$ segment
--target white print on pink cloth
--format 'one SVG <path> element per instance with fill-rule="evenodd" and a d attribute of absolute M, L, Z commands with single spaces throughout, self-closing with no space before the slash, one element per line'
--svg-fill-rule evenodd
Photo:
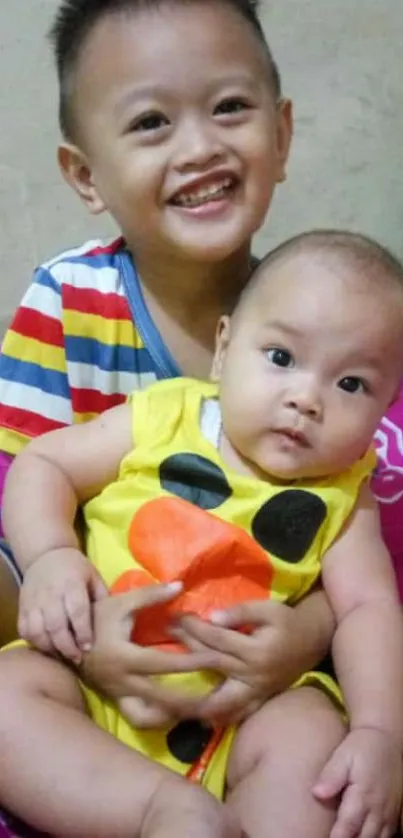
<path fill-rule="evenodd" d="M 378 461 L 371 484 L 373 493 L 379 502 L 385 504 L 394 504 L 403 497 L 403 430 L 387 418 L 383 418 L 379 427 L 376 432 L 374 439 Z"/>

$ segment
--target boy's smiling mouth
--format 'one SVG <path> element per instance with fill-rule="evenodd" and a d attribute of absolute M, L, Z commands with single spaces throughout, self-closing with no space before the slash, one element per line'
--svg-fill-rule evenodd
<path fill-rule="evenodd" d="M 214 179 L 210 178 L 196 181 L 184 187 L 176 192 L 169 201 L 172 205 L 185 208 L 195 208 L 207 203 L 220 201 L 226 198 L 228 194 L 236 185 L 236 178 L 232 175 L 224 175 L 220 178 L 216 175 Z"/>

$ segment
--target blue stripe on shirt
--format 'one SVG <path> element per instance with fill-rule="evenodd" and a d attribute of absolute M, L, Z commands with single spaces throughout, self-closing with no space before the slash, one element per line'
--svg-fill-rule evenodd
<path fill-rule="evenodd" d="M 70 393 L 68 381 L 66 373 L 45 368 L 35 363 L 24 361 L 8 356 L 3 353 L 0 357 L 0 378 L 6 381 L 17 383 L 33 387 L 52 395 L 70 399 Z"/>

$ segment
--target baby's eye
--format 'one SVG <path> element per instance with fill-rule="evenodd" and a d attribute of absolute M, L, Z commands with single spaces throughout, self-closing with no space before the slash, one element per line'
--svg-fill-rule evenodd
<path fill-rule="evenodd" d="M 367 392 L 368 389 L 365 383 L 361 378 L 354 376 L 347 376 L 338 381 L 338 387 L 348 393 Z"/>
<path fill-rule="evenodd" d="M 294 358 L 288 350 L 277 347 L 274 347 L 267 350 L 267 357 L 270 363 L 284 368 L 294 366 Z"/>
<path fill-rule="evenodd" d="M 152 132 L 162 128 L 169 124 L 169 121 L 164 114 L 157 112 L 150 112 L 139 117 L 132 122 L 129 128 L 130 132 Z"/>
<path fill-rule="evenodd" d="M 215 108 L 214 113 L 219 115 L 222 114 L 228 114 L 239 113 L 246 110 L 250 107 L 248 103 L 243 99 L 239 97 L 231 97 L 221 101 Z"/>

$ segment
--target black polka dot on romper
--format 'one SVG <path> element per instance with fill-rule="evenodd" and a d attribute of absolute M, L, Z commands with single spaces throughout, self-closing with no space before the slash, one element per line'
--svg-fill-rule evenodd
<path fill-rule="evenodd" d="M 213 734 L 213 729 L 203 724 L 198 720 L 187 720 L 177 724 L 174 728 L 170 730 L 167 736 L 167 741 L 168 747 L 171 753 L 178 761 L 190 765 L 201 757 Z"/>
<path fill-rule="evenodd" d="M 205 510 L 215 509 L 222 504 L 231 496 L 232 492 L 225 475 L 221 468 L 211 461 L 201 456 L 189 453 L 181 453 L 170 456 L 160 464 L 160 481 L 163 488 L 167 491 Z"/>
<path fill-rule="evenodd" d="M 257 542 L 269 552 L 288 563 L 297 563 L 304 558 L 326 516 L 327 510 L 323 501 L 317 495 L 304 490 L 290 489 L 279 493 L 264 504 L 257 513 L 252 523 L 252 533 Z"/>

